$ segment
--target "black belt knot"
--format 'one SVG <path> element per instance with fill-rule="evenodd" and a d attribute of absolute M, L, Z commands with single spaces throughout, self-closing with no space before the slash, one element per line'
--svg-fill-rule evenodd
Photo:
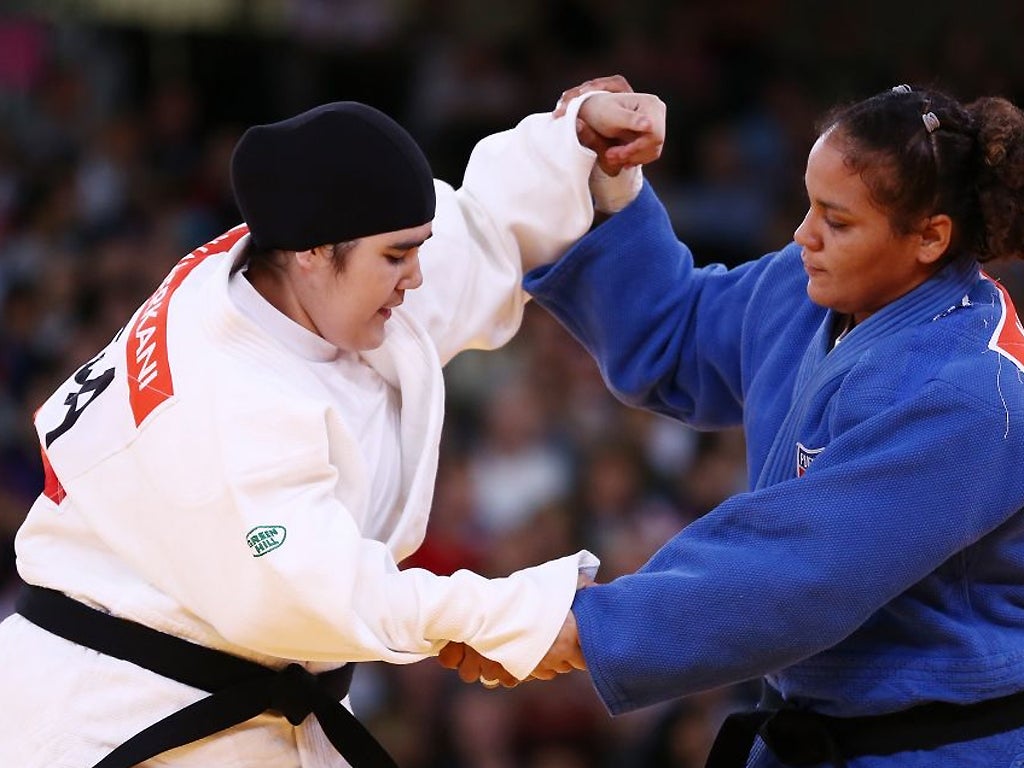
<path fill-rule="evenodd" d="M 314 698 L 319 684 L 317 677 L 297 663 L 291 663 L 275 675 L 270 686 L 270 704 L 268 708 L 281 714 L 294 726 L 299 726 L 314 710 Z"/>
<path fill-rule="evenodd" d="M 350 664 L 316 676 L 295 662 L 279 671 L 245 659 L 206 647 L 94 609 L 57 591 L 26 585 L 18 599 L 16 609 L 25 619 L 58 636 L 211 694 L 153 724 L 114 749 L 92 768 L 131 768 L 162 753 L 232 727 L 269 710 L 281 714 L 295 727 L 313 713 L 332 746 L 355 768 L 398 768 L 389 754 L 340 702 L 347 694 L 354 666 Z"/>

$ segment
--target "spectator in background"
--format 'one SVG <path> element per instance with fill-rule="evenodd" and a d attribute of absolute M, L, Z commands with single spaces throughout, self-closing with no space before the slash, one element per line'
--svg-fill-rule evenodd
<path fill-rule="evenodd" d="M 691 155 L 704 126 L 714 121 L 742 137 L 764 160 L 760 182 L 773 185 L 771 230 L 760 233 L 757 253 L 784 241 L 804 209 L 801 162 L 813 140 L 813 117 L 829 94 L 857 92 L 889 79 L 941 77 L 961 93 L 998 92 L 1024 97 L 1024 50 L 1015 36 L 1024 18 L 1024 4 L 1000 0 L 980 15 L 968 4 L 939 4 L 923 16 L 912 2 L 847 9 L 794 0 L 783 15 L 772 4 L 604 3 L 557 2 L 529 8 L 519 3 L 513 20 L 490 19 L 488 41 L 497 54 L 488 76 L 511 101 L 496 115 L 491 100 L 474 116 L 471 106 L 445 113 L 435 134 L 417 133 L 433 119 L 429 102 L 416 99 L 425 84 L 450 92 L 462 82 L 456 68 L 429 66 L 427 43 L 459 49 L 481 10 L 469 3 L 361 3 L 321 24 L 330 2 L 316 0 L 299 37 L 285 24 L 269 47 L 262 3 L 240 7 L 229 28 L 186 31 L 90 19 L 95 3 L 73 19 L 61 19 L 56 4 L 28 3 L 46 10 L 29 20 L 8 8 L 0 14 L 0 132 L 8 136 L 0 165 L 0 273 L 18 248 L 29 219 L 14 215 L 39 180 L 53 176 L 39 144 L 52 134 L 28 129 L 48 107 L 49 69 L 61 68 L 80 77 L 88 108 L 71 113 L 73 164 L 105 153 L 102 123 L 126 120 L 140 126 L 162 81 L 185 83 L 201 110 L 202 174 L 225 167 L 214 135 L 223 130 L 234 144 L 238 121 L 269 114 L 290 114 L 333 97 L 338 87 L 405 117 L 441 178 L 458 181 L 475 134 L 468 126 L 505 125 L 509 117 L 550 106 L 550 93 L 599 69 L 621 70 L 668 102 L 673 113 L 666 153 L 644 171 L 679 222 L 688 216 L 674 207 L 672 188 L 701 171 Z M 9 477 L 11 492 L 39 487 L 38 447 L 30 416 L 59 382 L 51 372 L 75 369 L 116 332 L 124 318 L 96 310 L 108 300 L 137 307 L 181 255 L 234 223 L 237 215 L 230 199 L 227 219 L 212 202 L 211 185 L 201 178 L 176 185 L 181 198 L 156 198 L 155 190 L 173 188 L 145 161 L 133 164 L 126 184 L 135 222 L 152 223 L 131 268 L 138 277 L 121 283 L 119 299 L 88 278 L 101 241 L 121 238 L 114 230 L 92 233 L 83 211 L 70 210 L 69 231 L 54 248 L 32 249 L 40 264 L 31 267 L 43 327 L 37 347 L 45 353 L 28 389 L 13 395 L 0 372 L 10 441 L 19 441 L 25 468 Z M 666 418 L 625 408 L 609 395 L 592 360 L 548 314 L 531 302 L 517 337 L 499 354 L 465 352 L 445 368 L 448 396 L 443 453 L 478 443 L 491 383 L 510 373 L 543 383 L 532 388 L 565 457 L 574 465 L 572 496 L 554 503 L 566 515 L 585 490 L 575 460 L 589 447 L 626 433 L 643 444 L 648 461 L 657 471 L 653 492 L 669 489 L 679 510 L 689 510 L 689 467 L 710 452 L 716 465 L 733 462 L 728 474 L 743 473 L 743 451 L 727 450 Z M 401 666 L 366 664 L 357 671 L 352 698 L 365 713 L 360 678 L 369 682 L 381 667 L 383 692 L 402 716 L 417 720 L 408 692 L 434 664 Z M 653 707 L 595 725 L 623 749 L 643 738 Z M 989 267 L 1021 304 L 1024 269 L 1007 263 Z M 478 545 L 474 561 L 484 572 L 497 573 L 501 547 Z M 438 757 L 437 735 L 428 729 L 413 747 L 424 765 Z M 431 519 L 440 522 L 447 481 L 442 470 Z M 140 130 L 138 154 L 150 158 L 155 138 Z M 460 685 L 437 692 L 434 708 L 444 709 Z M 490 694 L 511 713 L 515 690 Z M 479 528 L 471 505 L 464 510 L 465 530 Z M 378 736 L 409 739 L 414 731 L 385 729 Z M 610 748 L 603 766 L 625 767 Z M 458 25 L 459 34 L 435 35 L 440 29 Z M 429 83 L 433 76 L 456 78 L 454 83 Z M 457 23 L 438 20 L 441 15 L 464 15 Z M 25 508 L 10 508 L 17 526 Z M 452 145 L 445 134 L 467 138 Z"/>
<path fill-rule="evenodd" d="M 567 458 L 554 441 L 544 414 L 535 407 L 536 400 L 527 382 L 513 379 L 499 384 L 488 400 L 484 411 L 481 439 L 468 458 L 475 505 L 486 535 L 498 540 L 507 533 L 526 524 L 539 509 L 567 495 L 571 480 L 571 469 Z"/>
<path fill-rule="evenodd" d="M 602 579 L 609 580 L 640 567 L 655 550 L 683 526 L 684 518 L 665 492 L 660 494 L 640 447 L 626 440 L 609 438 L 594 445 L 584 453 L 579 484 L 581 496 L 578 500 L 575 515 L 588 547 L 593 551 L 602 553 Z"/>

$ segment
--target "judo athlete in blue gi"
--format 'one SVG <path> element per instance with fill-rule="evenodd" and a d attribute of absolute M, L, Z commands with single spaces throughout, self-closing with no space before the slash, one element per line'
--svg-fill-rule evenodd
<path fill-rule="evenodd" d="M 1024 115 L 1003 98 L 984 98 L 965 106 L 938 92 L 900 87 L 831 113 L 809 155 L 805 177 L 809 207 L 789 246 L 731 270 L 719 266 L 697 267 L 648 183 L 633 204 L 595 228 L 557 262 L 526 274 L 525 287 L 594 355 L 608 385 L 623 402 L 669 415 L 705 431 L 742 425 L 747 439 L 749 491 L 730 498 L 669 540 L 638 572 L 579 591 L 556 647 L 578 644 L 597 691 L 612 714 L 760 676 L 767 692 L 757 712 L 731 717 L 720 733 L 709 766 L 1001 767 L 1024 766 L 1024 334 L 1008 291 L 983 271 L 984 261 L 1024 256 Z"/>

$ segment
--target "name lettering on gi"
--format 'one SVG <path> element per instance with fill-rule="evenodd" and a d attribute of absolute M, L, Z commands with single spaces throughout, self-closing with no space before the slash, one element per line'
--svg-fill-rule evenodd
<path fill-rule="evenodd" d="M 174 379 L 171 368 L 171 359 L 168 349 L 168 309 L 174 294 L 193 269 L 210 256 L 227 252 L 248 231 L 245 225 L 240 225 L 227 233 L 196 249 L 177 263 L 143 305 L 129 330 L 125 351 L 130 406 L 136 426 L 140 426 L 158 407 L 174 397 Z"/>

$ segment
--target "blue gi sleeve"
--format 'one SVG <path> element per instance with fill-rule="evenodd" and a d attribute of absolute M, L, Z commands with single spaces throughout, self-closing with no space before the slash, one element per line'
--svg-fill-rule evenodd
<path fill-rule="evenodd" d="M 738 424 L 742 417 L 743 395 L 744 327 L 751 321 L 748 301 L 768 263 L 770 256 L 729 271 L 719 264 L 695 269 L 691 251 L 675 237 L 668 215 L 647 182 L 636 201 L 583 238 L 555 264 L 534 269 L 525 276 L 524 286 L 537 302 L 549 310 L 596 359 L 608 387 L 622 402 L 667 414 L 704 429 Z"/>
<path fill-rule="evenodd" d="M 1019 533 L 1016 548 L 979 542 L 1014 515 L 1024 498 L 1024 476 L 1015 470 L 1024 459 L 1021 439 L 1005 439 L 1022 433 L 1024 418 L 1019 405 L 984 402 L 944 381 L 933 381 L 918 392 L 897 399 L 891 392 L 860 392 L 857 408 L 870 415 L 835 438 L 802 476 L 731 498 L 672 538 L 636 573 L 578 592 L 574 605 L 582 648 L 599 695 L 613 714 L 780 670 L 841 643 L 873 616 L 873 631 L 859 634 L 853 651 L 862 658 L 878 658 L 879 621 L 890 622 L 888 637 L 950 637 L 970 623 L 972 647 L 988 648 L 995 659 L 1000 649 L 993 638 L 1013 613 L 1020 622 L 1019 596 L 1008 603 L 1005 590 L 1006 558 L 1024 559 Z M 934 572 L 953 555 L 972 545 L 981 549 L 973 571 L 953 588 Z M 898 663 L 926 655 L 919 646 Z M 935 595 L 949 596 L 948 603 L 937 607 Z"/>

